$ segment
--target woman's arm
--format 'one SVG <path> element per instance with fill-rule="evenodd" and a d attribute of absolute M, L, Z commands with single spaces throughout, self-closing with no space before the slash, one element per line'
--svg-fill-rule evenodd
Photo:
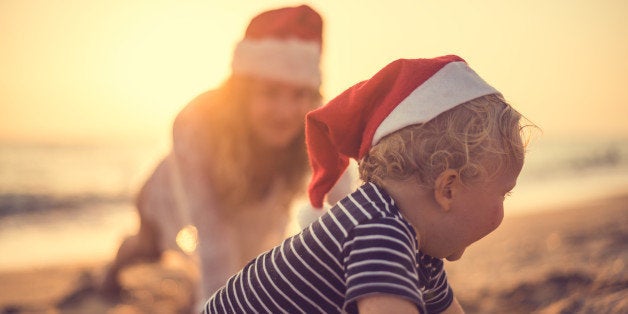
<path fill-rule="evenodd" d="M 203 124 L 206 113 L 193 103 L 184 109 L 175 120 L 173 128 L 173 151 L 178 179 L 181 188 L 179 205 L 187 208 L 183 209 L 190 215 L 190 220 L 196 227 L 198 231 L 198 243 L 197 251 L 200 261 L 201 290 L 199 294 L 199 298 L 206 298 L 219 288 L 225 284 L 226 279 L 235 272 L 238 264 L 239 249 L 236 245 L 233 227 L 219 218 L 220 206 L 213 196 L 212 183 L 206 169 L 220 165 L 212 164 L 206 144 L 210 136 L 204 132 Z"/>

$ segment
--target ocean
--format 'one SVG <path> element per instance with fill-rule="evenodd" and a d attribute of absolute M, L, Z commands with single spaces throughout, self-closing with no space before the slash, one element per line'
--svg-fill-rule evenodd
<path fill-rule="evenodd" d="M 165 154 L 167 145 L 157 142 L 91 143 L 90 144 L 0 142 L 0 269 L 16 269 L 74 262 L 87 262 L 111 259 L 121 240 L 136 229 L 138 221 L 133 205 L 133 195 L 160 158 Z"/>
<path fill-rule="evenodd" d="M 40 267 L 56 264 L 101 261 L 112 259 L 120 241 L 137 228 L 137 218 L 133 205 L 133 194 L 167 150 L 168 145 L 158 142 L 66 144 L 5 142 L 0 143 L 0 270 Z M 628 137 L 551 139 L 540 137 L 531 143 L 524 168 L 513 193 L 506 201 L 506 216 L 521 215 L 615 194 L 628 192 Z"/>

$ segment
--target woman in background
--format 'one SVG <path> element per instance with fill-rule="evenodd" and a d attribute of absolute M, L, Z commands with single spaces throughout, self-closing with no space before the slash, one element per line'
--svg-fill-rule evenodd
<path fill-rule="evenodd" d="M 139 192 L 136 205 L 140 216 L 139 232 L 122 242 L 115 259 L 106 272 L 102 288 L 105 293 L 115 295 L 121 290 L 118 275 L 123 268 L 135 262 L 157 260 L 165 250 L 184 251 L 198 263 L 200 275 L 196 300 L 204 300 L 250 259 L 279 243 L 284 237 L 289 218 L 291 204 L 303 191 L 308 168 L 304 136 L 304 115 L 321 104 L 320 86 L 321 82 L 320 61 L 322 42 L 322 17 L 310 7 L 302 5 L 263 12 L 251 20 L 244 37 L 237 45 L 233 54 L 230 77 L 217 89 L 199 95 L 179 113 L 174 122 L 172 150 L 160 163 Z M 347 192 L 339 191 L 338 196 Z"/>

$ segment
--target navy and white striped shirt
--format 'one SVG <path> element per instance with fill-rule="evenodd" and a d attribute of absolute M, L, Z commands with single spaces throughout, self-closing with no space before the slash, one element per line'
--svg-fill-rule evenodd
<path fill-rule="evenodd" d="M 421 313 L 437 313 L 446 309 L 453 301 L 453 293 L 447 282 L 442 260 L 425 255 L 419 251 L 415 231 L 401 215 L 393 201 L 384 190 L 371 183 L 367 183 L 339 202 L 317 221 L 273 249 L 260 255 L 227 281 L 226 285 L 215 293 L 205 305 L 204 313 L 353 313 L 357 312 L 356 300 L 365 295 L 376 293 L 392 294 L 406 299 L 416 304 Z"/>

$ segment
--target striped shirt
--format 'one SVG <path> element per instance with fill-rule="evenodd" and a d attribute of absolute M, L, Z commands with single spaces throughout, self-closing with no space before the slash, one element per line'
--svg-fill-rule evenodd
<path fill-rule="evenodd" d="M 428 256 L 419 251 L 415 230 L 401 215 L 394 202 L 384 190 L 371 183 L 366 183 L 334 206 L 323 216 L 296 235 L 287 239 L 280 245 L 250 261 L 241 271 L 229 279 L 224 287 L 217 291 L 205 304 L 203 313 L 357 313 L 356 300 L 368 294 L 381 293 L 399 296 L 416 304 L 421 313 L 438 313 L 448 308 L 453 299 L 453 293 L 447 282 L 442 260 Z"/>

